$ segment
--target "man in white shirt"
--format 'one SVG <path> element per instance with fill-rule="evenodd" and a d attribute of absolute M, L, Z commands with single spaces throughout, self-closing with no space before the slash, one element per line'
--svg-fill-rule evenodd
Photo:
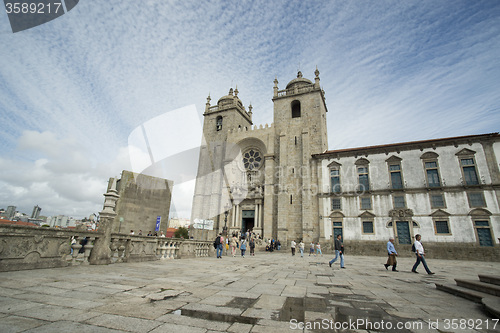
<path fill-rule="evenodd" d="M 296 255 L 295 254 L 296 243 L 293 239 L 291 242 L 291 246 L 292 256 Z"/>
<path fill-rule="evenodd" d="M 425 255 L 423 246 L 420 241 L 421 240 L 421 236 L 422 235 L 418 234 L 415 237 L 415 241 L 414 243 L 416 252 L 416 257 L 417 259 L 412 269 L 413 274 L 414 273 L 418 273 L 416 270 L 421 261 L 426 271 L 429 275 L 436 274 L 432 272 L 431 272 L 426 263 L 425 259 Z"/>

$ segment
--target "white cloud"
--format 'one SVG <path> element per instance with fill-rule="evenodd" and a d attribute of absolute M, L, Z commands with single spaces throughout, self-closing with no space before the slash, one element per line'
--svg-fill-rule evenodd
<path fill-rule="evenodd" d="M 0 203 L 5 206 L 16 205 L 18 210 L 29 214 L 33 206 L 38 204 L 43 210 L 43 215 L 56 215 L 63 214 L 78 217 L 87 216 L 102 209 L 103 198 L 102 194 L 106 191 L 108 178 L 112 176 L 118 176 L 121 171 L 130 167 L 128 153 L 125 148 L 119 150 L 114 158 L 106 161 L 94 160 L 84 147 L 78 146 L 73 138 L 60 139 L 54 133 L 46 131 L 41 133 L 33 131 L 25 131 L 19 139 L 20 150 L 27 155 L 34 154 L 42 157 L 33 161 L 27 160 L 21 161 L 8 158 L 0 158 L 0 167 L 7 172 L 0 173 L 0 182 L 2 189 L 0 193 Z"/>

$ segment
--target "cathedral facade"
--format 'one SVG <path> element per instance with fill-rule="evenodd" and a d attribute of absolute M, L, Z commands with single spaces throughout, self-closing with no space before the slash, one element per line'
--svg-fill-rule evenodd
<path fill-rule="evenodd" d="M 301 72 L 280 91 L 276 78 L 273 91 L 274 121 L 271 125 L 255 126 L 252 121 L 252 106 L 245 107 L 239 98 L 237 89 L 222 97 L 212 106 L 208 97 L 204 114 L 203 137 L 193 202 L 192 219 L 214 220 L 214 230 L 230 232 L 252 230 L 266 238 L 278 239 L 287 245 L 292 239 L 328 243 L 339 233 L 347 239 L 361 241 L 379 241 L 394 237 L 397 244 L 409 244 L 416 233 L 425 234 L 426 241 L 439 242 L 464 242 L 487 246 L 499 245 L 494 235 L 500 235 L 500 174 L 497 155 L 500 151 L 500 137 L 498 133 L 328 151 L 325 95 L 320 86 L 319 72 L 316 68 L 314 82 L 303 77 Z"/>

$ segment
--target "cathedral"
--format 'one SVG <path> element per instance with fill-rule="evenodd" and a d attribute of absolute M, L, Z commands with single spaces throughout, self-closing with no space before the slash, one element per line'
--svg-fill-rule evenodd
<path fill-rule="evenodd" d="M 286 245 L 292 240 L 330 244 L 339 233 L 347 240 L 362 242 L 379 241 L 394 237 L 397 244 L 410 244 L 415 234 L 423 234 L 427 242 L 444 243 L 466 243 L 482 247 L 496 247 L 499 243 L 495 237 L 500 235 L 500 174 L 497 156 L 500 152 L 500 136 L 496 133 L 335 150 L 328 150 L 325 96 L 320 86 L 319 72 L 316 68 L 314 81 L 304 78 L 301 72 L 280 91 L 276 78 L 272 98 L 274 105 L 274 123 L 255 126 L 252 120 L 252 106 L 245 107 L 239 98 L 237 88 L 220 98 L 214 106 L 208 96 L 204 114 L 203 136 L 193 203 L 192 220 L 213 220 L 215 232 L 229 232 L 252 230 L 266 238 L 276 238 Z"/>

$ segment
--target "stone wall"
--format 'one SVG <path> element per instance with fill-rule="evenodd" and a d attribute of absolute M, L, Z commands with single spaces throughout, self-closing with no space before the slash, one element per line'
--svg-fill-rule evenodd
<path fill-rule="evenodd" d="M 139 174 L 124 170 L 120 178 L 117 182 L 117 190 L 120 197 L 117 201 L 115 211 L 117 216 L 113 225 L 113 232 L 128 233 L 133 229 L 136 235 L 141 229 L 144 236 L 150 231 L 154 232 L 156 224 L 157 216 L 161 216 L 161 221 L 160 230 L 166 234 L 168 224 L 168 220 L 171 198 L 172 181 L 160 178 Z M 109 181 L 108 190 L 111 186 L 112 180 Z"/>
<path fill-rule="evenodd" d="M 104 236 L 104 232 L 94 231 L 83 231 L 53 228 L 46 228 L 11 225 L 1 225 L 0 230 L 0 271 L 8 271 L 63 267 L 74 265 L 85 265 L 102 263 L 94 260 L 92 256 L 96 241 Z M 136 262 L 143 261 L 204 257 L 214 255 L 213 241 L 206 241 L 175 239 L 160 237 L 134 236 L 112 232 L 110 240 L 105 246 L 109 246 L 110 254 L 105 262 L 114 263 Z M 87 243 L 82 247 L 79 242 L 86 237 Z M 77 240 L 76 244 L 71 245 L 72 236 Z"/>

